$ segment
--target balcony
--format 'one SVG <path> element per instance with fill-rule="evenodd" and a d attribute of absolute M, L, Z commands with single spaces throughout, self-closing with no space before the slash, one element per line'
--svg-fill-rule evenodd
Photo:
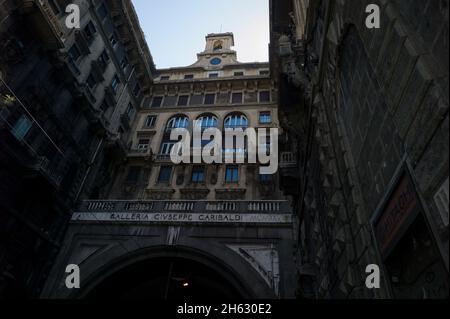
<path fill-rule="evenodd" d="M 170 154 L 158 154 L 154 155 L 154 160 L 155 162 L 164 163 L 168 163 L 168 162 L 172 163 L 171 156 Z"/>
<path fill-rule="evenodd" d="M 32 24 L 31 28 L 39 35 L 46 46 L 52 49 L 58 49 L 63 48 L 66 40 L 66 36 L 64 31 L 59 22 L 58 18 L 53 11 L 47 0 L 20 0 L 20 12 L 30 16 L 30 20 Z"/>
<path fill-rule="evenodd" d="M 132 148 L 128 153 L 128 157 L 131 158 L 152 158 L 153 156 L 153 154 L 151 148 L 141 149 L 136 148 Z"/>
<path fill-rule="evenodd" d="M 206 223 L 221 224 L 246 224 L 279 225 L 290 226 L 292 223 L 292 211 L 288 201 L 170 201 L 135 201 L 101 200 L 99 201 L 84 201 L 77 212 L 72 216 L 72 222 L 79 223 L 117 222 L 122 223 L 153 223 L 157 224 L 176 223 L 181 223 L 202 224 Z"/>
<path fill-rule="evenodd" d="M 31 168 L 36 171 L 39 172 L 48 179 L 50 183 L 57 187 L 59 187 L 62 181 L 63 177 L 59 170 L 55 167 L 55 163 L 51 163 L 47 158 L 43 157 L 39 157 L 36 162 L 37 163 L 33 164 Z"/>

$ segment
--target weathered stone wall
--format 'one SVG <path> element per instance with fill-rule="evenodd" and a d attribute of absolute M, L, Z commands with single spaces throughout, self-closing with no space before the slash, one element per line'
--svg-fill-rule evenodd
<path fill-rule="evenodd" d="M 304 272 L 308 276 L 314 272 L 316 297 L 348 298 L 389 297 L 387 289 L 370 290 L 365 287 L 366 266 L 373 263 L 382 265 L 373 234 L 372 225 L 375 217 L 395 185 L 400 168 L 409 167 L 424 208 L 424 214 L 448 271 L 448 230 L 434 202 L 434 195 L 448 177 L 449 142 L 448 137 L 448 1 L 346 1 L 317 1 L 309 3 L 305 43 L 298 44 L 291 33 L 292 50 L 297 57 L 297 68 L 306 74 L 307 80 L 286 74 L 293 83 L 301 83 L 297 93 L 306 96 L 313 121 L 294 124 L 285 119 L 282 126 L 291 128 L 290 132 L 296 131 L 302 153 L 299 157 L 308 159 L 299 163 L 304 170 L 301 174 L 302 191 L 298 198 L 305 206 L 299 205 L 300 227 L 300 273 L 306 268 L 315 270 Z M 366 28 L 366 5 L 376 3 L 381 9 L 381 29 Z M 306 107 L 291 101 L 280 106 L 281 112 L 300 112 Z M 282 63 L 292 63 L 292 57 L 284 57 Z M 272 40 L 281 36 L 272 30 Z M 305 132 L 313 139 L 301 136 Z"/>
<path fill-rule="evenodd" d="M 369 2 L 346 1 L 335 7 L 328 30 L 326 46 L 322 61 L 325 72 L 321 93 L 330 131 L 321 133 L 318 140 L 332 143 L 337 162 L 332 174 L 341 181 L 343 200 L 346 212 L 344 222 L 346 248 L 336 260 L 338 274 L 342 279 L 339 291 L 351 297 L 370 296 L 362 281 L 365 268 L 368 264 L 378 263 L 370 230 L 371 219 L 385 196 L 390 190 L 403 159 L 410 163 L 422 197 L 430 215 L 426 214 L 433 229 L 440 233 L 437 241 L 448 263 L 448 229 L 443 224 L 433 202 L 433 195 L 448 176 L 448 71 L 442 71 L 448 61 L 443 62 L 442 54 L 448 58 L 448 17 L 444 14 L 449 2 L 441 1 L 408 3 L 408 11 L 404 1 L 380 1 L 382 22 L 381 29 L 366 29 L 365 24 L 365 7 Z M 447 33 L 447 42 L 438 40 Z M 421 21 L 416 15 L 428 17 Z M 351 280 L 349 274 L 356 275 Z M 436 39 L 429 38 L 432 33 Z"/>

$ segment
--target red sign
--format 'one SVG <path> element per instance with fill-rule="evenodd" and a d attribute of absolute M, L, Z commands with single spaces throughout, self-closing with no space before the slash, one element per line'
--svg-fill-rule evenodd
<path fill-rule="evenodd" d="M 400 180 L 395 190 L 391 196 L 380 217 L 375 225 L 375 234 L 379 244 L 383 258 L 385 258 L 403 232 L 404 233 L 414 220 L 420 210 L 420 204 L 413 182 L 407 173 Z"/>

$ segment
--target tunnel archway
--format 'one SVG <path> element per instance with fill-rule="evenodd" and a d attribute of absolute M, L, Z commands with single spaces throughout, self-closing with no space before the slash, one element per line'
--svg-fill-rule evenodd
<path fill-rule="evenodd" d="M 202 252 L 179 247 L 175 248 L 161 247 L 157 249 L 144 249 L 124 256 L 119 260 L 100 269 L 86 280 L 88 283 L 76 298 L 96 300 L 101 299 L 116 299 L 187 300 L 216 300 L 248 298 L 255 298 L 252 288 L 245 284 L 245 280 L 226 265 Z"/>
<path fill-rule="evenodd" d="M 241 292 L 231 283 L 219 273 L 213 269 L 199 262 L 182 258 L 157 258 L 139 262 L 129 266 L 113 274 L 104 280 L 85 296 L 86 299 L 129 299 L 133 300 L 138 299 L 158 299 L 162 300 L 171 299 L 191 300 L 208 298 L 213 299 L 224 299 L 242 298 Z"/>

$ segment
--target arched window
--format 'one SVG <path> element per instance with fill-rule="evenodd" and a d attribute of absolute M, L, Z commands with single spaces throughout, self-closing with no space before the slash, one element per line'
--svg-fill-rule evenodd
<path fill-rule="evenodd" d="M 202 131 L 207 129 L 210 128 L 217 128 L 218 126 L 218 120 L 216 116 L 212 115 L 203 115 L 197 119 L 196 124 L 200 126 Z"/>
<path fill-rule="evenodd" d="M 240 128 L 246 129 L 249 125 L 249 122 L 246 116 L 242 114 L 233 114 L 228 116 L 225 120 L 224 125 L 225 123 L 225 129 L 229 129 Z"/>
<path fill-rule="evenodd" d="M 215 42 L 213 48 L 214 51 L 218 51 L 223 49 L 223 42 L 219 40 Z"/>
<path fill-rule="evenodd" d="M 183 128 L 187 129 L 189 126 L 189 118 L 185 116 L 181 115 L 180 115 L 170 119 L 166 127 L 166 130 L 170 130 L 178 128 Z"/>

